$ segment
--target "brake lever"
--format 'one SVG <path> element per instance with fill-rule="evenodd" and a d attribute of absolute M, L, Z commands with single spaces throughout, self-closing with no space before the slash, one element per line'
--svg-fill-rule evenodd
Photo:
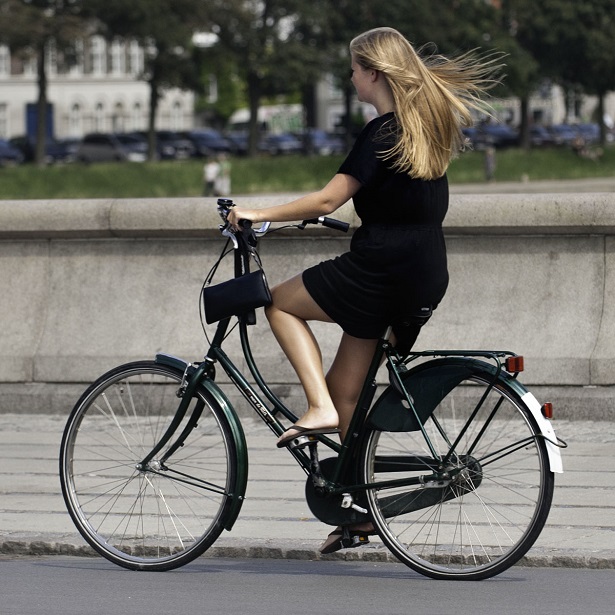
<path fill-rule="evenodd" d="M 271 222 L 267 221 L 262 223 L 260 228 L 256 229 L 253 229 L 253 232 L 258 236 L 262 236 L 266 234 L 268 232 L 271 225 Z"/>
<path fill-rule="evenodd" d="M 235 249 L 239 248 L 238 240 L 234 232 L 230 230 L 230 226 L 227 222 L 225 225 L 219 225 L 219 227 L 221 234 L 231 240 Z"/>

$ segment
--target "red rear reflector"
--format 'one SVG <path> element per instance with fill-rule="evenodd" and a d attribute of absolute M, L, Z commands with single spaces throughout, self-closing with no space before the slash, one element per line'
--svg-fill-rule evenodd
<path fill-rule="evenodd" d="M 523 356 L 513 356 L 507 358 L 505 362 L 505 366 L 507 370 L 512 373 L 516 373 L 524 371 L 524 360 Z"/>
<path fill-rule="evenodd" d="M 542 414 L 548 419 L 552 419 L 553 415 L 553 406 L 551 402 L 546 402 L 541 406 Z"/>

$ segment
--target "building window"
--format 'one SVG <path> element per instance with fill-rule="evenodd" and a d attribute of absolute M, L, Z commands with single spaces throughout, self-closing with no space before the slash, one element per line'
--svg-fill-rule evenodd
<path fill-rule="evenodd" d="M 29 77 L 35 77 L 37 74 L 37 58 L 34 56 L 30 56 L 24 60 L 22 74 Z"/>
<path fill-rule="evenodd" d="M 143 72 L 144 63 L 143 50 L 136 41 L 131 41 L 129 45 L 128 54 L 128 62 L 127 73 L 137 76 Z"/>
<path fill-rule="evenodd" d="M 80 105 L 76 103 L 71 106 L 69 117 L 69 137 L 80 137 L 83 135 L 82 114 Z"/>
<path fill-rule="evenodd" d="M 0 76 L 8 76 L 10 73 L 10 54 L 8 46 L 4 45 L 0 45 Z"/>
<path fill-rule="evenodd" d="M 180 101 L 175 101 L 172 106 L 171 110 L 170 125 L 171 130 L 175 130 L 175 131 L 183 129 L 183 119 L 182 106 Z"/>
<path fill-rule="evenodd" d="M 0 103 L 0 138 L 8 138 L 8 105 L 5 103 Z"/>
<path fill-rule="evenodd" d="M 133 106 L 131 119 L 132 129 L 136 131 L 145 130 L 145 120 L 141 103 L 137 102 Z"/>
<path fill-rule="evenodd" d="M 122 103 L 117 103 L 114 108 L 112 119 L 112 132 L 125 132 L 125 121 L 124 108 Z"/>
<path fill-rule="evenodd" d="M 72 62 L 70 63 L 68 71 L 71 77 L 79 77 L 83 75 L 84 69 L 84 44 L 82 40 L 75 41 L 74 50 L 74 57 Z"/>
<path fill-rule="evenodd" d="M 125 49 L 123 44 L 120 41 L 116 40 L 111 43 L 110 55 L 111 65 L 111 71 L 114 75 L 118 75 L 125 74 L 126 70 L 125 53 Z"/>
<path fill-rule="evenodd" d="M 97 75 L 103 75 L 106 71 L 105 43 L 103 38 L 99 36 L 93 36 L 90 41 L 90 65 L 92 74 Z"/>
<path fill-rule="evenodd" d="M 94 132 L 105 132 L 105 116 L 104 107 L 103 103 L 100 102 L 96 104 L 94 112 Z"/>

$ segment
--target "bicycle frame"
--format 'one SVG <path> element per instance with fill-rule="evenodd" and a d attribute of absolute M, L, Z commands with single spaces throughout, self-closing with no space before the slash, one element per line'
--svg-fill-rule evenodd
<path fill-rule="evenodd" d="M 566 447 L 550 427 L 551 404 L 542 405 L 515 377 L 523 369 L 521 357 L 506 351 L 426 351 L 400 355 L 396 350 L 391 326 L 379 338 L 347 432 L 341 444 L 324 435 L 300 432 L 284 445 L 306 474 L 305 497 L 311 512 L 323 523 L 344 528 L 322 553 L 361 545 L 375 531 L 387 548 L 406 565 L 432 578 L 480 580 L 497 574 L 519 560 L 532 546 L 546 522 L 553 495 L 554 473 L 563 471 L 559 448 Z M 205 320 L 233 314 L 219 321 L 203 360 L 192 364 L 171 355 L 157 354 L 155 360 L 136 361 L 112 368 L 89 386 L 72 410 L 61 442 L 60 480 L 65 503 L 82 536 L 99 554 L 124 567 L 137 570 L 168 570 L 185 564 L 206 551 L 225 529 L 231 530 L 241 510 L 247 486 L 248 452 L 243 426 L 227 394 L 216 382 L 217 363 L 230 381 L 276 437 L 299 419 L 266 382 L 256 363 L 250 343 L 249 327 L 257 318 L 246 306 L 263 306 L 267 301 L 267 292 L 255 299 L 249 291 L 215 303 L 218 289 L 207 294 Z M 248 273 L 255 250 L 257 236 L 268 229 L 233 231 L 226 218 L 232 202 L 218 202 L 225 224 L 220 228 L 234 244 L 235 277 Z M 221 347 L 236 325 L 247 370 L 243 373 Z M 390 384 L 376 397 L 378 375 L 383 366 L 388 369 Z M 227 249 L 227 244 L 205 280 L 208 285 Z M 323 225 L 341 228 L 341 222 L 324 218 Z M 369 522 L 374 531 L 351 530 Z"/>
<path fill-rule="evenodd" d="M 455 455 L 455 450 L 465 431 L 502 374 L 502 358 L 515 357 L 515 353 L 502 351 L 431 351 L 414 353 L 403 362 L 390 343 L 391 327 L 378 342 L 345 439 L 340 445 L 326 436 L 316 436 L 318 441 L 338 454 L 330 477 L 325 479 L 320 470 L 316 447 L 309 445 L 309 456 L 302 447 L 287 447 L 307 476 L 312 476 L 322 493 L 332 495 L 360 492 L 375 487 L 380 489 L 408 486 L 430 481 L 441 481 L 451 477 L 443 470 Z M 463 361 L 480 356 L 494 362 L 493 378 L 484 392 L 467 424 L 454 442 L 447 442 L 450 448 L 443 457 L 435 450 L 414 405 L 413 399 L 405 385 L 402 376 L 407 370 L 406 364 L 419 357 L 458 357 Z M 348 480 L 353 460 L 366 432 L 367 418 L 377 389 L 376 376 L 384 361 L 388 367 L 392 383 L 402 395 L 422 434 L 435 466 L 431 475 L 363 484 L 349 484 Z M 232 323 L 230 317 L 219 322 L 204 361 L 197 365 L 187 365 L 182 386 L 184 398 L 170 427 L 156 447 L 141 463 L 145 467 L 173 436 L 186 413 L 193 390 L 201 382 L 215 379 L 214 364 L 218 363 L 249 404 L 277 437 L 287 429 L 276 416 L 280 415 L 292 423 L 299 419 L 273 392 L 258 369 L 250 345 L 248 326 L 255 324 L 254 311 L 238 317 L 239 334 L 243 356 L 260 394 L 250 383 L 221 347 Z M 248 233 L 233 233 L 235 277 L 250 271 L 250 256 L 256 243 L 251 228 Z M 169 451 L 169 455 L 179 446 L 190 430 L 190 422 Z M 491 410 L 491 419 L 495 416 L 498 409 L 498 405 Z M 404 461 L 405 469 L 413 461 L 409 459 Z M 515 380 L 517 373 L 513 371 L 513 375 L 508 377 Z M 196 422 L 197 417 L 191 417 L 191 422 Z M 476 443 L 481 438 L 478 433 Z"/>

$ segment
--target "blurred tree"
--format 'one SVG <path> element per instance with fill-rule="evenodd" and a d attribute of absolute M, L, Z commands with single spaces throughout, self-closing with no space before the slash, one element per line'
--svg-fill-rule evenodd
<path fill-rule="evenodd" d="M 566 90 L 580 88 L 587 92 L 598 96 L 598 118 L 601 128 L 601 140 L 604 145 L 606 138 L 604 122 L 604 96 L 615 89 L 615 55 L 612 50 L 615 37 L 615 0 L 593 0 L 589 3 L 576 0 L 543 0 L 537 3 L 530 0 L 508 0 L 517 26 L 516 37 L 540 64 L 541 73 L 552 78 Z"/>
<path fill-rule="evenodd" d="M 425 2 L 421 0 L 390 0 L 385 3 L 374 3 L 367 0 L 337 0 L 333 13 L 328 15 L 334 25 L 337 43 L 344 51 L 338 55 L 342 62 L 336 72 L 340 83 L 345 84 L 347 105 L 346 122 L 351 123 L 350 103 L 352 96 L 352 86 L 347 77 L 349 61 L 348 44 L 355 35 L 374 27 L 390 25 L 400 31 L 422 53 L 440 53 L 448 55 L 455 55 L 473 50 L 488 54 L 498 48 L 499 14 L 493 5 L 483 0 L 439 0 L 435 2 Z"/>
<path fill-rule="evenodd" d="M 37 102 L 36 140 L 35 162 L 39 167 L 45 164 L 46 140 L 48 131 L 47 120 L 47 59 L 53 44 L 55 52 L 69 63 L 75 59 L 75 43 L 88 29 L 88 23 L 83 18 L 83 0 L 0 0 L 0 42 L 8 45 L 12 52 L 27 60 L 36 59 L 38 93 Z"/>
<path fill-rule="evenodd" d="M 283 50 L 290 36 L 297 13 L 303 4 L 302 0 L 211 0 L 207 3 L 212 25 L 212 31 L 218 38 L 218 43 L 222 50 L 233 56 L 246 84 L 250 114 L 248 154 L 253 155 L 257 152 L 258 134 L 258 111 L 263 94 L 276 82 L 280 83 L 281 67 L 285 65 Z"/>
<path fill-rule="evenodd" d="M 86 0 L 88 14 L 99 23 L 100 32 L 110 39 L 117 37 L 136 40 L 145 48 L 145 70 L 142 77 L 148 84 L 150 89 L 148 139 L 149 159 L 155 158 L 156 146 L 155 123 L 159 100 L 162 92 L 166 88 L 176 87 L 198 91 L 204 85 L 200 78 L 199 57 L 192 42 L 194 34 L 200 30 L 204 30 L 207 24 L 207 3 L 200 0 L 123 0 Z"/>
<path fill-rule="evenodd" d="M 218 46 L 208 46 L 195 50 L 196 65 L 200 70 L 199 79 L 202 85 L 197 91 L 198 95 L 195 106 L 195 111 L 199 117 L 205 124 L 221 128 L 225 126 L 234 111 L 246 105 L 247 98 L 245 84 L 241 78 L 236 58 L 226 52 Z"/>
<path fill-rule="evenodd" d="M 307 127 L 315 124 L 315 87 L 324 74 L 333 75 L 335 82 L 343 92 L 345 102 L 344 125 L 349 144 L 353 130 L 353 89 L 348 76 L 350 62 L 348 44 L 354 36 L 373 27 L 392 24 L 418 46 L 433 40 L 443 53 L 464 51 L 481 46 L 492 47 L 491 32 L 498 27 L 497 14 L 494 8 L 483 0 L 444 0 L 427 3 L 421 0 L 390 0 L 385 3 L 375 3 L 371 0 L 211 0 L 210 14 L 221 49 L 233 57 L 246 82 L 250 111 L 250 140 L 253 153 L 256 145 L 258 108 L 263 97 L 277 93 L 301 92 Z"/>

